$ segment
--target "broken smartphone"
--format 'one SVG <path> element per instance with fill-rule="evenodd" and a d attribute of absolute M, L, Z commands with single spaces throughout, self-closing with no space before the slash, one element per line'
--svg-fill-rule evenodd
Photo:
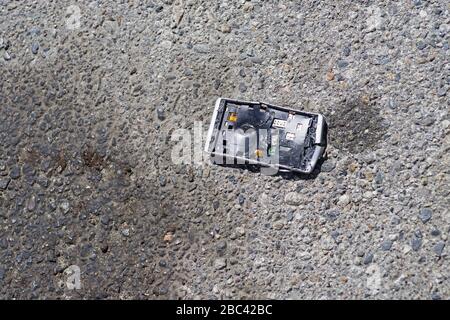
<path fill-rule="evenodd" d="M 319 160 L 325 152 L 327 141 L 327 125 L 324 117 L 320 114 L 301 111 L 290 108 L 272 105 L 267 103 L 235 100 L 220 97 L 216 102 L 204 149 L 211 157 L 213 163 L 221 165 L 258 165 L 264 168 L 270 168 L 275 173 L 279 171 L 311 174 Z"/>

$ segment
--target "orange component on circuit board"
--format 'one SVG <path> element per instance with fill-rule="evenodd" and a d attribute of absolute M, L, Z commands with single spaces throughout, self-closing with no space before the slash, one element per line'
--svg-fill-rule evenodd
<path fill-rule="evenodd" d="M 255 153 L 258 158 L 262 158 L 264 155 L 264 154 L 263 150 L 259 149 L 257 149 L 256 148 Z"/>
<path fill-rule="evenodd" d="M 237 113 L 235 112 L 230 112 L 228 116 L 227 120 L 231 122 L 236 122 L 237 120 Z"/>

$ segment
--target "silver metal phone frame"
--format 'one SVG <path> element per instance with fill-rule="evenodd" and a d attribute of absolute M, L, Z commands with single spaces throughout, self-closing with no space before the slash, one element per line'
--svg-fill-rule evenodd
<path fill-rule="evenodd" d="M 204 151 L 210 156 L 220 156 L 232 159 L 237 159 L 248 162 L 250 164 L 254 164 L 258 165 L 278 168 L 281 172 L 294 172 L 310 174 L 325 151 L 326 146 L 317 145 L 314 153 L 312 157 L 310 166 L 305 170 L 300 169 L 280 164 L 277 165 L 264 163 L 243 157 L 235 156 L 231 156 L 227 154 L 212 152 L 210 149 L 211 140 L 214 130 L 215 122 L 221 102 L 224 100 L 227 102 L 245 104 L 266 104 L 288 112 L 291 111 L 301 113 L 318 117 L 315 142 L 319 144 L 322 142 L 325 119 L 322 114 L 307 112 L 285 107 L 274 105 L 269 103 L 250 101 L 232 99 L 220 97 L 216 101 L 211 122 L 209 127 L 205 144 Z"/>

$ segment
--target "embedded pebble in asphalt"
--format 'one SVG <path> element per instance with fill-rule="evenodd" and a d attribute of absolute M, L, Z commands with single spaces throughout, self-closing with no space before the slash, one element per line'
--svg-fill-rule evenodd
<path fill-rule="evenodd" d="M 36 43 L 36 42 L 32 44 L 31 50 L 34 55 L 36 55 L 38 53 L 39 49 L 39 43 Z"/>
<path fill-rule="evenodd" d="M 419 215 L 420 220 L 424 223 L 428 222 L 431 219 L 432 215 L 432 211 L 428 208 L 423 208 L 425 209 L 421 209 Z"/>
<path fill-rule="evenodd" d="M 381 246 L 384 251 L 389 251 L 391 249 L 393 242 L 389 240 L 386 240 L 382 242 Z"/>

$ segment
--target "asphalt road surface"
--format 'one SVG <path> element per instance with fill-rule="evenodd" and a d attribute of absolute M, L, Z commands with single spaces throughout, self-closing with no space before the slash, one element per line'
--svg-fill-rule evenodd
<path fill-rule="evenodd" d="M 355 1 L 207 1 L 203 0 L 101 1 L 0 1 L 0 298 L 45 299 L 112 299 L 222 298 L 303 299 L 449 299 L 450 165 L 449 149 L 450 61 L 450 6 L 447 0 Z M 269 176 L 253 171 L 194 163 L 195 148 L 190 149 L 191 161 L 179 164 L 172 158 L 179 141 L 172 138 L 177 129 L 185 129 L 192 145 L 196 123 L 206 131 L 217 97 L 262 101 L 325 114 L 330 126 L 327 160 L 310 176 Z"/>

